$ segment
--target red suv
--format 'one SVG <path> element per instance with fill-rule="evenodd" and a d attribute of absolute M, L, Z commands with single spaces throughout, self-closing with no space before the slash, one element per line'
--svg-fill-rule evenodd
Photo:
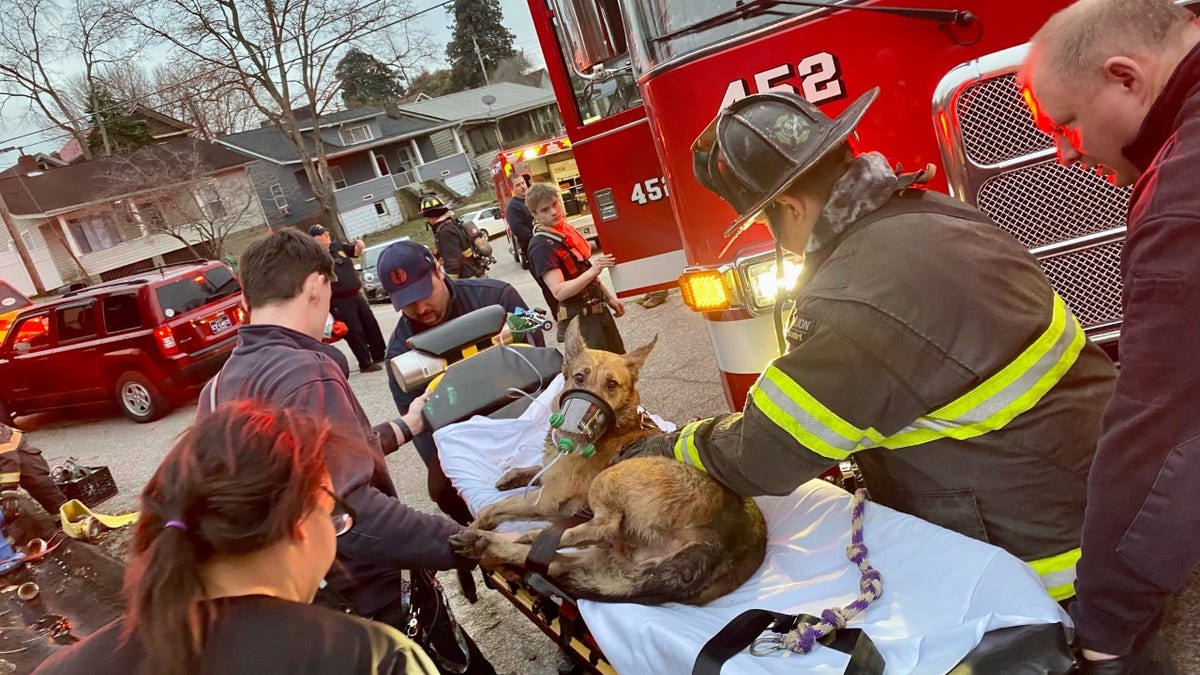
<path fill-rule="evenodd" d="M 228 265 L 217 261 L 202 261 L 169 266 L 70 292 L 54 299 L 28 306 L 16 314 L 0 344 L 0 421 L 12 425 L 14 416 L 115 400 L 124 414 L 136 422 L 148 422 L 164 416 L 172 406 L 197 390 L 220 369 L 235 345 L 237 326 L 245 321 L 240 285 Z"/>

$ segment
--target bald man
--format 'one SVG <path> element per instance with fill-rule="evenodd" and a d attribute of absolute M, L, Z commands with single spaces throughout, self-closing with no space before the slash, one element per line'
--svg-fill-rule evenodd
<path fill-rule="evenodd" d="M 1115 394 L 1105 413 L 1100 443 L 1091 468 L 1075 603 L 1072 607 L 1087 673 L 1173 673 L 1155 635 L 1166 604 L 1200 564 L 1200 316 L 1200 70 L 1200 30 L 1193 16 L 1170 0 L 1082 0 L 1052 17 L 1036 36 L 1022 75 L 1040 106 L 1040 126 L 1055 138 L 1061 161 L 1094 167 L 1119 185 L 1134 185 L 1122 258 L 1124 320 L 1120 344 L 1121 368 Z"/>

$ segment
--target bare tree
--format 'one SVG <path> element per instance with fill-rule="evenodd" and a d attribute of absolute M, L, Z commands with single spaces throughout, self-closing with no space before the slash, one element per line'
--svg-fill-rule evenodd
<path fill-rule="evenodd" d="M 92 83 L 101 65 L 121 62 L 139 51 L 143 45 L 131 37 L 129 23 L 123 15 L 103 0 L 71 0 L 62 8 L 52 0 L 25 0 L 21 2 L 0 2 L 0 108 L 16 103 L 24 105 L 26 113 L 61 130 L 79 142 L 85 157 L 92 158 L 86 142 L 88 122 L 84 117 L 84 108 L 70 94 L 72 72 L 81 68 L 84 83 Z"/>
<path fill-rule="evenodd" d="M 223 259 L 226 241 L 233 232 L 261 213 L 258 197 L 245 170 L 214 177 L 214 168 L 206 159 L 201 148 L 204 141 L 188 138 L 122 155 L 113 156 L 108 161 L 111 168 L 105 175 L 113 194 L 131 195 L 124 202 L 132 207 L 128 216 L 139 220 L 149 234 L 164 234 L 182 242 L 196 258 L 209 257 L 196 246 L 207 244 L 211 257 Z"/>
<path fill-rule="evenodd" d="M 342 239 L 346 238 L 338 216 L 324 145 L 315 132 L 305 129 L 330 106 L 339 91 L 334 71 L 342 52 L 353 43 L 367 43 L 381 38 L 378 33 L 390 27 L 408 9 L 408 3 L 382 0 L 161 0 L 142 0 L 126 14 L 150 35 L 168 44 L 206 68 L 226 74 L 249 97 L 260 114 L 286 133 L 295 145 L 320 210 L 320 219 Z M 309 111 L 298 115 L 297 109 Z"/>

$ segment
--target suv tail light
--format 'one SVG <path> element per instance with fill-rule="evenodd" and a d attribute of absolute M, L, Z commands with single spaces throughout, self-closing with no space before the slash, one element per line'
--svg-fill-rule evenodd
<path fill-rule="evenodd" d="M 159 327 L 154 330 L 154 335 L 158 343 L 160 350 L 164 356 L 172 356 L 180 353 L 174 337 L 172 327 L 165 325 Z"/>
<path fill-rule="evenodd" d="M 247 320 L 247 314 L 244 308 L 240 306 L 234 307 L 233 314 L 238 324 L 245 324 Z"/>

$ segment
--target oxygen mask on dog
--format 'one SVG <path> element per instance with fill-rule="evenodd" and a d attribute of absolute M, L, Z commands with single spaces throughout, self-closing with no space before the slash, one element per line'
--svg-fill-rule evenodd
<path fill-rule="evenodd" d="M 591 457 L 595 452 L 595 443 L 602 435 L 610 430 L 615 422 L 615 414 L 611 407 L 602 399 L 583 389 L 571 389 L 563 392 L 559 399 L 559 412 L 553 413 L 550 418 L 550 425 L 556 436 L 555 444 L 560 454 L 578 452 L 583 458 Z"/>

